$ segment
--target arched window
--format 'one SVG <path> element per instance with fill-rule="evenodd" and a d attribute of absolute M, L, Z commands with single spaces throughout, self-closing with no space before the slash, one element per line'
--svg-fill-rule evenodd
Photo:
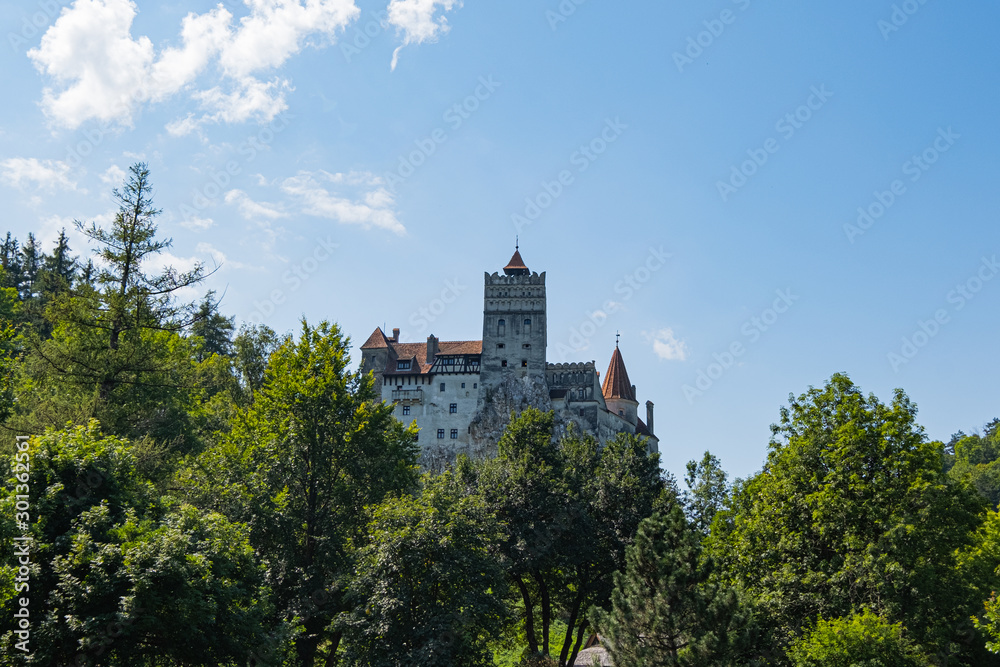
<path fill-rule="evenodd" d="M 531 319 L 526 318 L 523 322 L 524 328 L 524 333 L 526 334 L 530 334 L 531 332 Z"/>
<path fill-rule="evenodd" d="M 505 326 L 506 324 L 505 319 L 499 319 L 497 326 L 497 335 L 501 337 L 505 336 Z"/>

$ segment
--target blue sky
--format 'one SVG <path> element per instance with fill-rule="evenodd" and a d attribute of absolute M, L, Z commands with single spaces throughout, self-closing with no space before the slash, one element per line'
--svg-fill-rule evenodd
<path fill-rule="evenodd" d="M 290 331 L 301 317 L 337 320 L 359 345 L 377 324 L 401 328 L 408 338 L 478 339 L 481 334 L 482 272 L 501 269 L 517 235 L 528 267 L 548 274 L 550 361 L 592 360 L 606 369 L 616 332 L 640 401 L 653 400 L 665 467 L 681 477 L 685 463 L 710 448 L 734 476 L 759 469 L 781 404 L 840 370 L 886 401 L 901 386 L 920 407 L 919 420 L 934 439 L 977 428 L 998 415 L 997 257 L 1000 253 L 997 106 L 999 8 L 993 3 L 898 2 L 766 3 L 755 0 L 692 2 L 382 0 L 130 3 L 126 0 L 37 1 L 1 4 L 4 103 L 0 116 L 0 195 L 7 227 L 21 239 L 33 231 L 47 246 L 73 219 L 107 221 L 114 210 L 109 191 L 138 159 L 151 167 L 162 233 L 175 239 L 167 262 L 221 264 L 206 286 L 225 293 L 223 312 Z"/>

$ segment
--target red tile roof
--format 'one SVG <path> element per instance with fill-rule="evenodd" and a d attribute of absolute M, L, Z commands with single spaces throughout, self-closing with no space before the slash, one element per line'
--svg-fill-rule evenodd
<path fill-rule="evenodd" d="M 605 399 L 619 398 L 636 401 L 622 356 L 616 345 L 602 388 L 602 392 Z"/>
<path fill-rule="evenodd" d="M 433 365 L 427 362 L 427 341 L 418 343 L 390 343 L 389 347 L 396 353 L 396 359 L 391 358 L 385 370 L 385 375 L 392 375 L 427 374 Z M 478 355 L 482 353 L 482 341 L 438 341 L 438 349 L 437 356 L 464 355 Z M 411 368 L 407 370 L 397 370 L 397 360 L 411 360 Z"/>
<path fill-rule="evenodd" d="M 381 329 L 377 327 L 367 340 L 361 347 L 362 350 L 367 349 L 372 349 L 385 348 L 389 347 L 388 341 Z"/>
<path fill-rule="evenodd" d="M 524 263 L 520 255 L 519 250 L 516 250 L 507 266 L 504 267 L 504 272 L 507 273 L 511 271 L 519 270 L 527 272 L 528 268 Z"/>

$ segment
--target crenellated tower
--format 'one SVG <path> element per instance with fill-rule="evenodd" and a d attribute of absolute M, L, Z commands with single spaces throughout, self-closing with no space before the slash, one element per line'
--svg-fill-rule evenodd
<path fill-rule="evenodd" d="M 524 263 L 517 247 L 513 256 L 501 273 L 485 274 L 482 360 L 480 385 L 484 392 L 498 385 L 506 374 L 516 378 L 532 377 L 544 385 L 546 372 L 546 355 L 547 335 L 545 273 L 532 273 Z"/>

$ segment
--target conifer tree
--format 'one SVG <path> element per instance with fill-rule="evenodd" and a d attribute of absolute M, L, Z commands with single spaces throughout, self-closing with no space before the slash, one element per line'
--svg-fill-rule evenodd
<path fill-rule="evenodd" d="M 675 505 L 669 513 L 653 515 L 641 524 L 633 545 L 626 549 L 626 571 L 616 573 L 610 613 L 597 610 L 593 613 L 600 632 L 604 637 L 616 667 L 681 666 L 729 665 L 739 634 L 735 629 L 746 624 L 739 616 L 738 599 L 734 590 L 711 580 L 712 564 L 710 559 L 702 558 L 701 536 L 687 521 L 681 508 Z"/>

